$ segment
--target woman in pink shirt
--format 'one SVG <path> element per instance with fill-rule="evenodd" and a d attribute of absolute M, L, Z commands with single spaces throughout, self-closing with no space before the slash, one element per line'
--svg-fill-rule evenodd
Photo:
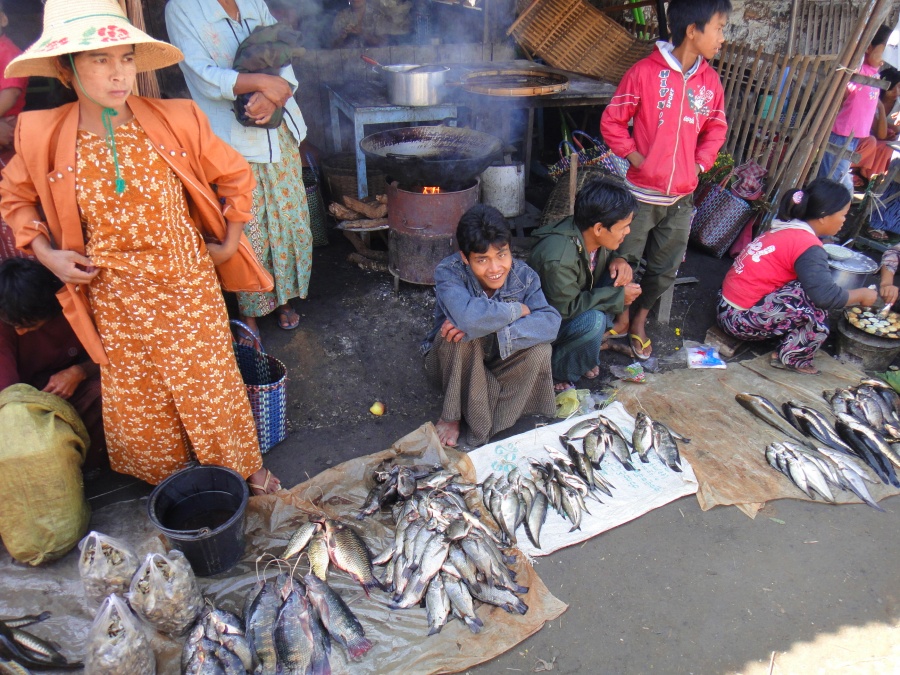
<path fill-rule="evenodd" d="M 754 341 L 780 338 L 780 344 L 771 359 L 771 366 L 809 374 L 819 373 L 812 360 L 829 334 L 826 311 L 850 305 L 872 306 L 878 296 L 877 290 L 865 288 L 846 290 L 834 283 L 820 237 L 833 236 L 840 230 L 850 206 L 851 196 L 840 183 L 819 177 L 803 189 L 792 189 L 783 197 L 778 214 L 770 229 L 755 239 L 742 251 L 725 277 L 718 306 L 717 322 L 724 331 L 740 339 Z"/>
<path fill-rule="evenodd" d="M 829 138 L 830 143 L 842 148 L 849 142 L 849 150 L 855 151 L 860 141 L 870 135 L 879 99 L 879 88 L 850 81 L 841 107 Z M 892 31 L 888 26 L 881 26 L 876 33 L 870 45 L 866 50 L 863 62 L 857 73 L 878 79 L 883 60 L 884 49 Z M 853 184 L 849 174 L 851 159 L 848 157 L 835 164 L 835 154 L 825 152 L 819 170 L 819 176 L 833 179 L 843 183 L 852 194 Z"/>

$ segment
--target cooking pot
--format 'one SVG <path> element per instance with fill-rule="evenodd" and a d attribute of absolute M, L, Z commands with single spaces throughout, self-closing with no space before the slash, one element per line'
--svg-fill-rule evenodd
<path fill-rule="evenodd" d="M 389 104 L 403 106 L 433 106 L 442 102 L 445 91 L 445 77 L 450 67 L 437 65 L 418 65 L 412 64 L 382 65 L 367 57 L 363 56 L 365 61 L 372 64 L 376 70 L 382 74 L 387 86 Z"/>
<path fill-rule="evenodd" d="M 837 285 L 846 290 L 851 290 L 867 286 L 868 277 L 878 269 L 878 264 L 872 259 L 856 251 L 852 251 L 850 256 L 843 260 L 830 259 L 828 263 L 833 280 Z"/>
<path fill-rule="evenodd" d="M 361 150 L 374 165 L 402 184 L 419 184 L 429 186 L 437 186 L 451 190 L 463 189 L 499 156 L 502 146 L 500 139 L 485 133 L 466 128 L 442 126 L 418 126 L 383 131 L 364 137 L 359 144 Z"/>

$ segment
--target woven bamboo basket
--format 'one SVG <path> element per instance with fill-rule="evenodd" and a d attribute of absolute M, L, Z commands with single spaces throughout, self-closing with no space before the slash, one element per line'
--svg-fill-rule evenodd
<path fill-rule="evenodd" d="M 604 13 L 582 0 L 534 0 L 520 15 L 507 32 L 530 54 L 539 56 L 552 66 L 617 83 L 631 66 L 652 51 L 653 43 L 636 39 L 623 27 Z"/>
<path fill-rule="evenodd" d="M 324 158 L 320 163 L 327 187 L 330 201 L 341 202 L 342 195 L 358 198 L 358 190 L 357 171 L 355 155 L 350 152 L 339 152 Z M 386 176 L 382 171 L 372 168 L 371 164 L 367 163 L 367 182 L 370 195 L 383 194 L 386 190 Z"/>

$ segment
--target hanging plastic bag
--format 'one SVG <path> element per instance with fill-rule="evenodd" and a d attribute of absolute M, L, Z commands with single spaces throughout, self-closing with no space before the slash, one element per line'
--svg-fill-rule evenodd
<path fill-rule="evenodd" d="M 148 639 L 139 621 L 123 599 L 116 594 L 112 594 L 103 601 L 96 615 L 89 632 L 85 661 L 85 672 L 94 675 L 154 675 L 156 671 L 156 660 Z"/>
<path fill-rule="evenodd" d="M 131 605 L 140 616 L 162 633 L 173 636 L 181 635 L 193 624 L 203 609 L 203 599 L 193 571 L 187 560 L 180 551 L 174 550 L 165 555 L 154 553 L 148 554 L 132 579 L 128 599 Z"/>
<path fill-rule="evenodd" d="M 96 531 L 92 531 L 78 544 L 81 554 L 79 560 L 79 570 L 83 585 L 85 598 L 95 605 L 100 603 L 111 594 L 116 593 L 124 596 L 129 589 L 132 578 L 139 565 L 139 559 L 123 542 Z"/>

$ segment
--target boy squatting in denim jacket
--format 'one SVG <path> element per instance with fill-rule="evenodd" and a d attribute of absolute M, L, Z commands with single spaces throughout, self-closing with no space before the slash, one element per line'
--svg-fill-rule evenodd
<path fill-rule="evenodd" d="M 445 258 L 435 269 L 436 295 L 434 327 L 424 342 L 426 371 L 430 380 L 444 392 L 442 414 L 436 426 L 442 444 L 455 446 L 459 437 L 461 420 L 466 422 L 468 444 L 475 446 L 486 443 L 493 435 L 512 426 L 521 416 L 529 414 L 555 415 L 555 402 L 551 372 L 551 344 L 556 338 L 561 320 L 559 312 L 548 304 L 541 290 L 538 275 L 522 261 L 514 260 L 510 248 L 511 233 L 503 216 L 493 207 L 475 205 L 461 217 L 456 234 L 460 251 Z"/>

